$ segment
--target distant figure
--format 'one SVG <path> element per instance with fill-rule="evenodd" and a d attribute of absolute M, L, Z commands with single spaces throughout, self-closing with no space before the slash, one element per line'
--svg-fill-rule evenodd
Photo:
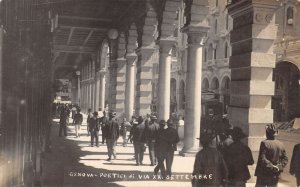
<path fill-rule="evenodd" d="M 76 113 L 77 109 L 76 105 L 72 105 L 71 111 L 72 113 L 72 118 L 74 121 L 74 117 Z"/>
<path fill-rule="evenodd" d="M 179 142 L 179 138 L 178 131 L 177 132 L 176 126 L 173 121 L 169 119 L 167 122 L 168 128 L 166 129 L 167 133 L 168 146 L 166 158 L 166 172 L 169 177 L 170 177 L 172 173 L 171 171 L 174 155 L 174 151 L 177 151 L 177 143 Z"/>
<path fill-rule="evenodd" d="M 109 120 L 109 119 L 106 112 L 104 110 L 103 115 L 104 116 L 100 118 L 100 123 L 102 134 L 102 144 L 104 144 L 106 139 L 106 134 L 105 129 L 106 131 L 105 127 Z"/>
<path fill-rule="evenodd" d="M 216 148 L 216 139 L 215 135 L 207 133 L 204 133 L 200 135 L 200 142 L 203 147 L 203 149 L 198 152 L 196 156 L 194 165 L 193 176 L 196 176 L 199 178 L 196 178 L 192 180 L 193 187 L 201 187 L 205 186 L 206 187 L 210 186 L 213 187 L 225 185 L 227 181 L 228 177 L 228 170 L 225 162 L 222 155 Z M 211 177 L 203 178 L 201 178 L 197 176 L 202 175 L 208 175 L 211 174 Z"/>
<path fill-rule="evenodd" d="M 128 122 L 126 118 L 123 118 L 123 122 L 122 122 L 120 130 L 120 134 L 122 135 L 123 141 L 123 147 L 126 147 L 127 145 L 127 133 L 130 128 L 131 128 L 131 124 Z"/>
<path fill-rule="evenodd" d="M 292 157 L 290 165 L 290 173 L 291 175 L 295 175 L 297 182 L 297 187 L 299 187 L 300 185 L 300 144 L 298 144 L 294 146 Z"/>
<path fill-rule="evenodd" d="M 156 122 L 157 118 L 155 115 L 152 115 L 151 118 L 151 120 L 148 126 L 146 127 L 145 128 L 145 137 L 148 145 L 150 161 L 152 166 L 156 165 L 157 161 L 155 150 L 155 139 L 157 135 L 158 129 L 159 131 L 159 126 Z"/>
<path fill-rule="evenodd" d="M 275 135 L 279 133 L 278 132 L 274 124 L 271 124 L 266 126 L 266 135 L 267 139 L 261 142 L 257 164 L 255 172 L 255 176 L 257 176 L 256 187 L 262 187 L 277 186 L 280 173 L 283 172 L 283 168 L 287 165 L 288 160 L 284 146 L 280 141 L 276 140 L 275 139 Z"/>
<path fill-rule="evenodd" d="M 166 171 L 164 162 L 167 156 L 167 151 L 169 147 L 167 137 L 167 128 L 165 120 L 161 120 L 159 123 L 159 129 L 156 136 L 155 143 L 155 150 L 157 157 L 158 164 L 157 165 L 154 169 L 154 175 L 157 175 L 159 171 L 160 170 L 162 178 L 165 179 L 166 179 Z"/>
<path fill-rule="evenodd" d="M 246 187 L 246 182 L 251 178 L 250 173 L 248 169 L 248 165 L 250 165 L 254 164 L 254 162 L 250 148 L 242 143 L 240 139 L 247 137 L 243 132 L 241 128 L 237 127 L 234 127 L 231 133 L 232 134 L 233 142 L 223 151 L 225 152 L 224 157 L 227 164 L 228 169 L 229 173 L 228 177 L 229 181 L 229 186 L 236 187 Z"/>
<path fill-rule="evenodd" d="M 116 119 L 116 112 L 112 112 L 111 111 L 110 116 L 108 123 L 105 126 L 105 136 L 107 143 L 108 154 L 108 158 L 107 161 L 110 161 L 112 156 L 116 159 L 116 152 L 115 148 L 117 141 L 117 140 L 119 137 L 119 126 Z"/>
<path fill-rule="evenodd" d="M 88 108 L 87 119 L 87 135 L 91 134 L 90 133 L 89 126 L 89 121 L 93 116 L 93 115 L 91 111 L 93 110 L 89 109 Z"/>
<path fill-rule="evenodd" d="M 101 118 L 103 117 L 103 112 L 105 111 L 102 111 L 102 108 L 99 108 L 98 111 L 98 117 Z"/>
<path fill-rule="evenodd" d="M 132 130 L 132 139 L 134 147 L 135 157 L 136 161 L 136 165 L 141 165 L 143 164 L 143 160 L 145 149 L 145 136 L 144 132 L 145 128 L 145 124 L 143 118 L 140 116 L 138 119 L 138 125 L 133 127 Z"/>
<path fill-rule="evenodd" d="M 98 138 L 99 134 L 99 123 L 98 114 L 99 113 L 95 112 L 93 113 L 93 117 L 89 119 L 89 129 L 91 136 L 91 145 L 93 148 L 94 144 L 94 140 L 96 140 L 96 145 L 98 148 L 99 144 Z"/>
<path fill-rule="evenodd" d="M 80 110 L 78 107 L 77 112 L 78 113 L 74 114 L 73 123 L 75 127 L 76 138 L 80 137 L 80 131 L 79 133 L 81 125 L 83 121 L 83 116 L 80 112 Z"/>
<path fill-rule="evenodd" d="M 67 132 L 66 128 L 68 115 L 67 110 L 66 112 L 65 108 L 62 108 L 60 114 L 60 118 L 59 125 L 60 123 L 59 132 L 59 137 L 63 136 L 62 135 L 62 131 L 64 132 L 64 136 L 67 136 Z"/>

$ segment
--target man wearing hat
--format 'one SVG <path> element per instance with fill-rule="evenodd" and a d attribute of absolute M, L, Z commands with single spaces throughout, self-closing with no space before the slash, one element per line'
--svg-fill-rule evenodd
<path fill-rule="evenodd" d="M 167 122 L 168 127 L 166 131 L 167 131 L 168 146 L 166 158 L 166 172 L 168 176 L 171 176 L 171 171 L 174 155 L 174 151 L 177 151 L 177 143 L 180 141 L 179 136 L 173 121 L 170 119 L 168 119 Z"/>
<path fill-rule="evenodd" d="M 202 133 L 200 136 L 200 142 L 203 147 L 203 149 L 199 151 L 196 155 L 195 161 L 194 164 L 194 169 L 192 175 L 196 177 L 199 176 L 207 175 L 211 175 L 213 177 L 209 178 L 193 178 L 192 182 L 193 186 L 194 187 L 203 187 L 201 186 L 209 187 L 209 186 L 213 187 L 225 185 L 223 184 L 227 182 L 228 176 L 228 170 L 225 162 L 222 155 L 216 148 L 216 137 L 214 134 L 210 133 Z"/>
<path fill-rule="evenodd" d="M 149 123 L 149 125 L 145 127 L 145 137 L 148 145 L 150 161 L 152 166 L 156 165 L 157 159 L 156 160 L 155 147 L 155 138 L 157 134 L 159 127 L 160 126 L 156 123 L 157 117 L 154 115 L 152 115 L 150 116 L 151 120 Z"/>
<path fill-rule="evenodd" d="M 145 146 L 145 139 L 146 141 L 144 130 L 145 130 L 145 126 L 144 121 L 142 117 L 143 116 L 139 116 L 138 120 L 138 124 L 132 128 L 132 139 L 134 147 L 135 157 L 136 161 L 136 165 L 142 165 L 143 163 L 144 152 Z"/>
<path fill-rule="evenodd" d="M 115 148 L 117 141 L 117 140 L 119 137 L 119 126 L 115 117 L 116 117 L 116 112 L 111 112 L 110 114 L 110 118 L 107 124 L 104 126 L 105 130 L 107 145 L 108 153 L 108 157 L 107 161 L 111 161 L 111 156 L 113 156 L 115 160 L 116 158 L 116 152 Z"/>
<path fill-rule="evenodd" d="M 96 139 L 96 144 L 97 148 L 99 146 L 98 139 L 99 125 L 98 112 L 94 112 L 93 115 L 93 117 L 89 119 L 89 125 L 88 123 L 90 133 L 91 135 L 91 145 L 93 148 L 94 143 L 94 139 Z"/>
<path fill-rule="evenodd" d="M 228 179 L 230 183 L 230 186 L 239 187 L 245 187 L 246 185 L 247 180 L 249 180 L 251 176 L 248 169 L 248 165 L 250 165 L 254 164 L 254 162 L 250 148 L 242 143 L 241 139 L 248 137 L 244 133 L 241 128 L 237 127 L 234 127 L 231 132 L 232 140 L 233 138 L 233 143 L 230 144 L 224 152 L 224 155 L 223 155 L 229 171 Z"/>
<path fill-rule="evenodd" d="M 274 124 L 270 124 L 266 126 L 266 135 L 267 139 L 261 142 L 260 146 L 258 159 L 256 168 L 255 172 L 255 176 L 257 176 L 256 187 L 268 186 L 277 186 L 280 173 L 283 172 L 283 168 L 287 165 L 288 160 L 284 146 L 281 142 L 275 139 L 275 135 L 279 134 L 278 133 L 277 129 Z"/>
<path fill-rule="evenodd" d="M 168 144 L 167 133 L 166 123 L 165 120 L 161 120 L 159 124 L 159 129 L 156 136 L 155 141 L 155 150 L 157 158 L 158 163 L 156 167 L 154 169 L 154 173 L 156 176 L 160 169 L 161 172 L 161 175 L 164 180 L 166 177 L 166 171 L 164 163 L 165 160 L 167 155 L 167 150 L 169 146 Z"/>

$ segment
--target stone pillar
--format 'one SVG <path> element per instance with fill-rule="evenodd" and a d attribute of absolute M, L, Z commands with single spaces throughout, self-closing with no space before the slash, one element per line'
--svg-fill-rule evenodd
<path fill-rule="evenodd" d="M 95 76 L 96 76 L 95 83 L 95 107 L 98 112 L 98 110 L 100 107 L 101 109 L 100 104 L 100 72 L 97 72 Z"/>
<path fill-rule="evenodd" d="M 274 83 L 272 79 L 273 68 L 275 68 L 276 56 L 273 52 L 273 48 L 277 33 L 277 25 L 275 25 L 275 11 L 279 3 L 273 0 L 242 0 L 228 6 L 228 11 L 233 19 L 233 29 L 231 33 L 232 56 L 230 57 L 231 79 L 230 93 L 229 120 L 232 125 L 241 127 L 245 133 L 249 134 L 248 145 L 252 151 L 258 151 L 260 143 L 265 134 L 265 125 L 273 122 L 273 111 L 271 108 L 271 102 L 274 91 Z"/>
<path fill-rule="evenodd" d="M 125 101 L 125 116 L 127 120 L 130 120 L 134 113 L 134 104 L 135 80 L 135 68 L 137 57 L 138 56 L 134 53 L 126 56 L 127 61 L 126 70 L 126 82 Z"/>
<path fill-rule="evenodd" d="M 136 108 L 135 113 L 138 115 L 144 116 L 151 113 L 152 91 L 152 83 L 151 85 L 152 77 L 152 69 L 153 55 L 155 51 L 155 47 L 141 47 L 136 50 L 136 54 L 138 55 L 137 68 L 137 80 L 135 108 Z"/>
<path fill-rule="evenodd" d="M 125 83 L 126 77 L 125 78 L 126 69 L 126 59 L 124 58 L 119 58 L 116 60 L 117 66 L 116 83 L 116 111 L 118 116 L 122 114 L 124 114 L 125 102 Z"/>
<path fill-rule="evenodd" d="M 162 39 L 158 41 L 158 43 L 160 48 L 159 51 L 160 51 L 159 58 L 159 71 L 158 92 L 158 116 L 159 120 L 168 120 L 170 116 L 170 90 L 171 72 L 171 68 L 172 56 L 171 52 L 172 48 L 176 41 L 175 39 L 173 40 L 162 40 Z"/>
<path fill-rule="evenodd" d="M 78 106 L 80 106 L 81 94 L 80 79 L 80 71 L 76 72 L 77 74 L 77 100 Z"/>
<path fill-rule="evenodd" d="M 186 96 L 185 115 L 184 138 L 184 146 L 181 152 L 184 156 L 193 155 L 198 152 L 199 146 L 199 140 L 195 139 L 200 137 L 200 129 L 201 107 L 201 88 L 202 66 L 202 55 L 203 51 L 201 43 L 202 38 L 205 37 L 208 30 L 208 28 L 204 27 L 191 26 L 187 26 L 183 31 L 187 33 L 188 37 L 188 47 L 187 66 L 186 89 Z"/>
<path fill-rule="evenodd" d="M 116 111 L 116 98 L 117 92 L 116 94 L 117 76 L 117 64 L 116 60 L 110 60 L 110 77 L 109 82 L 109 110 L 112 111 Z"/>
<path fill-rule="evenodd" d="M 100 81 L 99 96 L 100 97 L 99 100 L 100 98 L 99 103 L 99 107 L 102 108 L 103 111 L 105 108 L 105 83 L 106 85 L 105 74 L 107 72 L 103 71 L 100 71 Z"/>

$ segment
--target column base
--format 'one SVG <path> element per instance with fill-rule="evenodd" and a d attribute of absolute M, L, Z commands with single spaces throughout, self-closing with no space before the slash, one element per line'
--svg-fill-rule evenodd
<path fill-rule="evenodd" d="M 179 155 L 185 157 L 195 157 L 198 152 L 199 152 L 200 148 L 200 147 L 196 148 L 192 148 L 188 149 L 187 150 L 183 148 L 180 152 L 179 150 Z"/>

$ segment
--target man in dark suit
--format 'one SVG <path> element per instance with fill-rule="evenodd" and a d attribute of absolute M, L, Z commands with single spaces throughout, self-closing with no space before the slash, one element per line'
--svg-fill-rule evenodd
<path fill-rule="evenodd" d="M 297 184 L 298 187 L 300 186 L 300 144 L 296 144 L 294 147 L 291 161 L 290 166 L 290 173 L 291 175 L 295 175 L 296 176 Z"/>
<path fill-rule="evenodd" d="M 277 186 L 280 173 L 283 172 L 283 168 L 287 165 L 288 159 L 286 155 L 286 152 L 282 143 L 281 141 L 275 140 L 275 135 L 279 133 L 278 132 L 274 124 L 271 124 L 266 126 L 266 135 L 267 139 L 261 142 L 259 153 L 256 170 L 255 171 L 255 176 L 257 176 L 257 178 L 256 187 L 262 187 Z"/>
<path fill-rule="evenodd" d="M 88 123 L 90 133 L 91 135 L 91 145 L 93 148 L 94 144 L 94 140 L 96 140 L 96 144 L 97 148 L 99 145 L 98 141 L 99 129 L 99 119 L 97 118 L 98 114 L 98 112 L 94 112 L 93 115 L 93 117 L 89 119 L 89 125 Z"/>
<path fill-rule="evenodd" d="M 115 117 L 116 117 L 116 112 L 111 112 L 110 114 L 110 118 L 108 122 L 107 123 L 104 128 L 105 132 L 106 142 L 107 140 L 108 157 L 107 161 L 111 161 L 111 156 L 113 156 L 115 160 L 116 158 L 116 152 L 115 148 L 117 141 L 117 140 L 119 137 L 119 126 Z"/>
<path fill-rule="evenodd" d="M 180 141 L 179 136 L 173 121 L 170 118 L 167 122 L 168 128 L 166 129 L 167 133 L 166 133 L 167 135 L 168 145 L 166 159 L 166 174 L 169 176 L 171 176 L 172 172 L 171 171 L 174 155 L 174 151 L 177 151 L 177 143 Z"/>
<path fill-rule="evenodd" d="M 103 110 L 103 115 L 100 119 L 100 123 L 102 134 L 102 144 L 104 144 L 106 139 L 106 134 L 105 129 L 106 131 L 105 127 L 109 120 L 109 119 L 106 112 L 104 111 Z"/>
<path fill-rule="evenodd" d="M 136 165 L 142 165 L 143 163 L 143 159 L 145 148 L 145 132 L 144 134 L 145 126 L 144 121 L 142 117 L 140 116 L 138 119 L 138 125 L 133 127 L 132 132 L 132 139 L 134 147 L 135 157 L 136 161 Z"/>
<path fill-rule="evenodd" d="M 150 159 L 151 163 L 151 167 L 152 166 L 156 165 L 157 160 L 155 150 L 155 140 L 157 133 L 159 129 L 159 125 L 156 123 L 157 117 L 153 115 L 151 117 L 151 121 L 150 121 L 148 126 L 145 127 L 145 135 L 148 146 Z"/>

